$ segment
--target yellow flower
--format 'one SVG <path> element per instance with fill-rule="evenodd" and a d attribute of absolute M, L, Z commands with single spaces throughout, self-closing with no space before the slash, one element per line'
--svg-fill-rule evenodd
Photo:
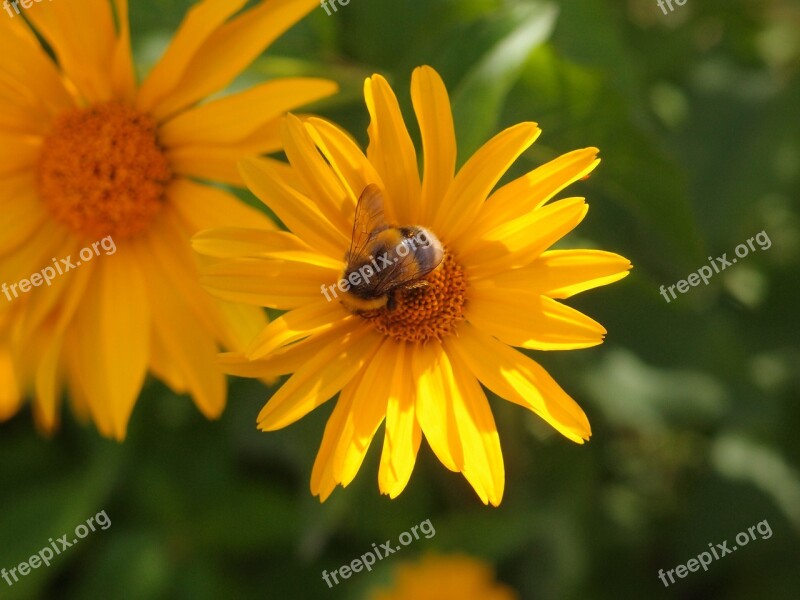
<path fill-rule="evenodd" d="M 606 330 L 601 325 L 557 300 L 623 278 L 631 264 L 619 255 L 593 250 L 546 250 L 581 221 L 588 210 L 582 197 L 546 203 L 564 187 L 591 172 L 598 162 L 595 147 L 570 152 L 493 191 L 501 176 L 540 133 L 534 122 L 509 127 L 481 147 L 455 175 L 456 141 L 447 91 L 435 70 L 422 66 L 413 73 L 411 94 L 422 137 L 424 177 L 420 178 L 416 153 L 393 92 L 381 75 L 367 79 L 364 92 L 371 119 L 366 156 L 346 133 L 324 119 L 287 116 L 283 128 L 284 145 L 296 182 L 258 158 L 241 163 L 247 186 L 274 211 L 291 232 L 228 229 L 195 236 L 195 250 L 217 260 L 200 279 L 217 297 L 289 311 L 265 327 L 244 352 L 224 355 L 225 370 L 241 376 L 271 377 L 293 373 L 257 416 L 260 430 L 276 430 L 292 423 L 341 392 L 329 419 L 311 477 L 311 491 L 325 500 L 337 484 L 348 485 L 354 477 L 381 422 L 386 424 L 379 473 L 380 492 L 396 497 L 409 481 L 423 433 L 437 457 L 448 468 L 463 474 L 484 503 L 500 504 L 504 487 L 504 468 L 497 429 L 482 385 L 499 396 L 535 412 L 570 440 L 581 443 L 591 435 L 585 413 L 536 362 L 511 347 L 544 350 L 584 348 L 601 343 Z M 327 301 L 319 288 L 341 279 L 350 242 L 356 201 L 368 184 L 376 184 L 385 195 L 389 220 L 397 225 L 421 225 L 429 228 L 447 249 L 442 267 L 429 275 L 427 287 L 398 294 L 395 307 L 364 316 L 349 313 L 339 301 Z"/>
<path fill-rule="evenodd" d="M 519 596 L 509 587 L 494 581 L 494 575 L 489 565 L 475 558 L 462 555 L 439 556 L 430 555 L 415 563 L 407 563 L 397 568 L 396 581 L 391 589 L 377 591 L 370 596 L 370 600 L 516 600 Z"/>
<path fill-rule="evenodd" d="M 284 112 L 335 92 L 335 84 L 320 79 L 281 79 L 199 105 L 199 101 L 224 88 L 274 40 L 316 6 L 316 0 L 268 0 L 242 12 L 247 0 L 204 0 L 192 8 L 159 63 L 139 87 L 136 83 L 130 45 L 127 0 L 61 0 L 32 6 L 21 16 L 0 19 L 0 100 L 0 284 L 0 418 L 8 418 L 18 410 L 24 397 L 31 395 L 37 424 L 48 432 L 57 425 L 61 393 L 66 385 L 76 413 L 92 418 L 103 435 L 121 439 L 147 373 L 152 372 L 177 392 L 190 394 L 204 415 L 216 418 L 224 408 L 226 386 L 215 360 L 221 345 L 237 349 L 266 323 L 260 310 L 237 307 L 208 298 L 197 282 L 195 258 L 187 241 L 199 230 L 228 224 L 272 227 L 271 221 L 224 190 L 195 179 L 242 185 L 236 163 L 245 156 L 279 150 L 279 121 Z M 51 58 L 37 35 L 47 43 L 55 58 Z"/>

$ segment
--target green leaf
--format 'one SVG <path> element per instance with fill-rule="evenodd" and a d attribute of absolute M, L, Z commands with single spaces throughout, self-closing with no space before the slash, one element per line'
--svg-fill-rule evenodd
<path fill-rule="evenodd" d="M 453 96 L 453 110 L 461 157 L 468 157 L 495 132 L 505 98 L 520 75 L 531 52 L 548 39 L 553 29 L 558 11 L 554 4 L 544 3 L 516 5 L 509 13 L 509 18 L 503 20 L 509 27 L 459 84 Z"/>

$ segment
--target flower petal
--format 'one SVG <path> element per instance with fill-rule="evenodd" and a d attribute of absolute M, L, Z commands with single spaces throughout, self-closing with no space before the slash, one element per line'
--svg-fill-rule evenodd
<path fill-rule="evenodd" d="M 159 121 L 227 86 L 276 39 L 319 4 L 314 0 L 271 0 L 260 3 L 238 15 L 211 33 L 199 47 L 172 89 L 154 108 L 152 112 Z M 239 0 L 232 3 L 238 8 L 242 4 Z"/>
<path fill-rule="evenodd" d="M 180 176 L 171 182 L 166 192 L 169 202 L 190 236 L 200 231 L 222 226 L 241 227 L 255 227 L 265 229 L 275 229 L 274 223 L 262 212 L 249 206 L 227 191 L 195 182 Z"/>
<path fill-rule="evenodd" d="M 251 360 L 247 358 L 244 352 L 234 352 L 224 353 L 219 356 L 219 364 L 225 373 L 241 377 L 250 377 L 264 379 L 273 379 L 279 376 L 295 372 L 307 362 L 309 356 L 314 356 L 337 340 L 354 332 L 361 324 L 356 320 L 342 320 L 323 333 L 313 335 L 284 347 L 272 353 L 266 358 Z"/>
<path fill-rule="evenodd" d="M 312 471 L 310 485 L 312 495 L 319 496 L 321 502 L 325 501 L 334 490 L 338 482 L 334 474 L 334 464 L 335 452 L 340 439 L 340 433 L 344 428 L 347 420 L 350 415 L 355 391 L 358 387 L 357 381 L 361 378 L 356 375 L 356 379 L 342 390 L 333 411 L 326 424 L 320 448 L 317 454 Z"/>
<path fill-rule="evenodd" d="M 58 59 L 58 63 L 63 71 L 79 90 L 84 99 L 92 103 L 106 101 L 112 98 L 111 74 L 111 63 L 116 43 L 116 31 L 110 3 L 106 0 L 85 0 L 81 2 L 63 2 L 49 3 L 36 10 L 30 10 L 25 13 L 37 30 L 52 48 Z"/>
<path fill-rule="evenodd" d="M 190 62 L 213 33 L 232 15 L 238 11 L 246 4 L 247 0 L 204 0 L 191 7 L 166 51 L 140 87 L 135 106 L 142 112 L 152 113 L 157 104 L 175 89 L 180 87 L 182 78 Z"/>
<path fill-rule="evenodd" d="M 511 287 L 497 287 L 488 282 L 478 282 L 470 289 L 470 301 L 464 314 L 470 323 L 512 346 L 542 350 L 565 350 L 585 348 L 601 344 L 606 333 L 604 327 L 589 317 L 548 297 Z"/>
<path fill-rule="evenodd" d="M 415 414 L 415 387 L 408 377 L 411 359 L 410 351 L 405 344 L 396 344 L 394 372 L 391 382 L 391 389 L 386 409 L 385 432 L 378 477 L 381 493 L 389 495 L 393 499 L 397 497 L 407 485 L 414 467 L 421 440 L 421 430 Z"/>
<path fill-rule="evenodd" d="M 313 253 L 310 247 L 296 236 L 288 232 L 260 228 L 256 229 L 240 227 L 222 227 L 201 231 L 193 236 L 191 242 L 194 251 L 204 256 L 215 258 L 229 259 L 242 258 L 279 258 L 287 254 L 300 255 L 311 260 L 312 255 L 321 264 L 329 265 L 334 269 L 343 267 L 342 261 L 338 261 Z"/>
<path fill-rule="evenodd" d="M 346 189 L 351 203 L 346 212 L 349 224 L 355 209 L 356 202 L 368 184 L 375 183 L 383 190 L 384 185 L 375 169 L 361 150 L 357 143 L 343 130 L 328 121 L 315 117 L 309 117 L 305 121 L 307 131 Z"/>
<path fill-rule="evenodd" d="M 0 345 L 0 382 L 3 382 L 0 386 L 0 422 L 7 420 L 17 413 L 22 403 L 22 398 L 19 387 L 17 374 L 16 374 L 12 358 L 12 354 L 8 347 L 4 345 Z"/>
<path fill-rule="evenodd" d="M 93 285 L 86 289 L 76 315 L 74 331 L 78 338 L 77 351 L 82 383 L 96 421 L 110 426 L 109 434 L 119 440 L 124 439 L 129 418 L 142 387 L 147 370 L 150 333 L 150 308 L 153 301 L 146 296 L 146 279 L 140 269 L 142 262 L 134 247 L 120 244 L 112 260 L 97 261 Z M 173 322 L 167 326 L 175 327 L 177 323 Z"/>
<path fill-rule="evenodd" d="M 321 310 L 322 305 L 326 306 L 325 318 L 341 318 L 347 314 L 341 306 L 324 287 L 331 282 L 335 284 L 339 276 L 339 271 L 310 264 L 284 260 L 245 259 L 220 262 L 204 268 L 200 280 L 202 286 L 216 298 L 234 302 L 283 310 L 301 309 L 312 304 Z M 311 260 L 319 255 L 311 253 L 306 254 Z M 328 294 L 329 301 L 325 302 L 324 292 Z"/>
<path fill-rule="evenodd" d="M 320 212 L 317 206 L 292 184 L 281 177 L 272 164 L 262 159 L 248 159 L 240 162 L 240 169 L 243 177 L 251 191 L 268 206 L 289 229 L 316 250 L 333 258 L 342 259 L 350 243 L 349 230 L 347 235 L 341 230 L 335 228 Z"/>
<path fill-rule="evenodd" d="M 412 363 L 412 373 L 417 386 L 416 395 L 416 417 L 431 448 L 442 464 L 452 471 L 460 472 L 463 467 L 464 459 L 453 407 L 454 398 L 450 391 L 455 388 L 452 369 L 440 343 L 420 344 L 414 349 Z"/>
<path fill-rule="evenodd" d="M 32 170 L 39 158 L 42 142 L 42 138 L 38 136 L 17 134 L 0 133 L 0 177 L 18 173 L 24 170 Z"/>
<path fill-rule="evenodd" d="M 512 164 L 535 140 L 541 132 L 536 123 L 524 122 L 508 128 L 491 139 L 478 150 L 459 171 L 438 208 L 433 224 L 434 230 L 442 232 L 448 243 L 455 243 L 472 224 L 491 191 Z"/>
<path fill-rule="evenodd" d="M 340 321 L 344 319 L 355 319 L 339 303 L 317 302 L 289 311 L 273 321 L 261 332 L 255 338 L 245 352 L 246 356 L 252 360 L 263 358 L 281 347 L 306 337 L 324 332 L 332 328 Z"/>
<path fill-rule="evenodd" d="M 583 198 L 566 198 L 545 206 L 531 213 L 500 226 L 488 232 L 481 241 L 459 255 L 460 259 L 469 266 L 470 279 L 478 279 L 505 272 L 528 265 L 553 244 L 562 238 L 580 223 L 588 212 L 588 207 Z"/>
<path fill-rule="evenodd" d="M 413 71 L 411 83 L 411 95 L 420 130 L 424 155 L 424 164 L 421 203 L 420 224 L 429 223 L 445 196 L 453 180 L 457 156 L 456 137 L 448 92 L 439 74 L 432 67 L 422 66 Z"/>
<path fill-rule="evenodd" d="M 471 233 L 477 240 L 485 233 L 505 223 L 519 218 L 541 207 L 564 188 L 592 172 L 601 161 L 597 158 L 598 148 L 589 147 L 564 154 L 505 185 L 492 194 L 481 208 L 480 214 Z"/>
<path fill-rule="evenodd" d="M 338 443 L 334 454 L 333 471 L 334 479 L 345 488 L 354 479 L 363 461 L 372 440 L 380 424 L 385 418 L 389 399 L 394 392 L 392 385 L 398 376 L 397 371 L 400 364 L 397 357 L 398 347 L 391 339 L 378 337 L 380 345 L 369 358 L 358 380 L 354 380 L 343 393 L 352 391 L 353 396 L 351 409 L 341 429 Z"/>
<path fill-rule="evenodd" d="M 30 240 L 41 230 L 41 226 L 48 216 L 42 205 L 37 192 L 35 176 L 32 171 L 23 171 L 14 177 L 4 177 L 0 186 L 0 211 L 3 215 L 0 225 L 0 256 L 10 252 Z"/>
<path fill-rule="evenodd" d="M 216 365 L 217 343 L 207 327 L 198 317 L 199 308 L 192 305 L 183 293 L 175 293 L 174 268 L 166 267 L 161 260 L 170 254 L 172 249 L 164 245 L 166 236 L 151 235 L 146 241 L 149 247 L 140 248 L 140 259 L 146 266 L 147 291 L 153 317 L 152 330 L 162 359 L 160 373 L 176 374 L 165 381 L 170 384 L 177 383 L 181 384 L 177 391 L 188 391 L 199 409 L 208 418 L 218 418 L 224 409 L 226 397 L 225 378 Z M 198 292 L 196 301 L 204 303 L 202 294 Z M 179 290 L 191 285 L 186 279 Z"/>
<path fill-rule="evenodd" d="M 135 101 L 136 91 L 136 76 L 134 70 L 130 33 L 129 13 L 128 0 L 114 0 L 115 11 L 119 26 L 119 32 L 116 40 L 112 58 L 112 71 L 111 75 L 112 85 L 112 92 L 115 98 L 122 99 L 129 103 Z"/>
<path fill-rule="evenodd" d="M 458 339 L 448 346 L 480 381 L 485 386 L 499 396 L 533 411 L 568 439 L 581 444 L 591 436 L 590 425 L 583 410 L 556 382 L 540 365 L 523 354 L 509 347 L 471 325 L 465 323 L 460 329 Z"/>
<path fill-rule="evenodd" d="M 337 85 L 329 80 L 306 78 L 283 78 L 260 84 L 245 91 L 227 96 L 184 111 L 162 125 L 159 132 L 159 139 L 165 147 L 170 148 L 188 145 L 219 145 L 234 144 L 243 140 L 263 126 L 288 111 L 337 92 Z"/>
<path fill-rule="evenodd" d="M 332 397 L 351 381 L 377 349 L 383 339 L 367 327 L 362 327 L 331 344 L 311 358 L 286 381 L 267 403 L 258 416 L 258 427 L 263 431 L 270 431 L 283 428 L 298 420 Z"/>
<path fill-rule="evenodd" d="M 421 186 L 415 148 L 407 129 L 395 95 L 385 78 L 376 74 L 366 80 L 364 90 L 366 103 L 371 118 L 368 133 L 370 141 L 367 152 L 367 156 L 376 169 L 385 185 L 387 207 L 387 216 L 399 225 L 417 223 L 420 215 L 420 200 Z"/>
<path fill-rule="evenodd" d="M 444 340 L 444 348 L 452 367 L 455 386 L 451 391 L 454 396 L 453 407 L 464 456 L 463 474 L 479 495 L 483 502 L 498 506 L 502 499 L 505 481 L 504 464 L 496 425 L 486 396 L 475 378 L 452 350 L 451 346 L 455 338 L 450 337 Z"/>
<path fill-rule="evenodd" d="M 529 266 L 495 275 L 482 281 L 494 283 L 502 287 L 512 287 L 529 290 L 553 298 L 561 299 L 568 298 L 578 293 L 615 282 L 627 276 L 632 266 L 629 260 L 615 253 L 597 250 L 551 250 L 543 253 L 534 261 Z"/>
<path fill-rule="evenodd" d="M 284 120 L 282 126 L 282 138 L 284 142 L 284 150 L 291 165 L 298 175 L 308 196 L 317 209 L 337 231 L 352 231 L 352 214 L 354 210 L 354 203 L 329 165 L 318 151 L 309 133 L 301 120 L 290 113 Z"/>
<path fill-rule="evenodd" d="M 75 105 L 73 97 L 67 90 L 62 77 L 56 65 L 43 49 L 39 41 L 27 26 L 15 19 L 4 24 L 0 30 L 0 55 L 14 58 L 14 60 L 5 60 L 0 71 L 0 97 L 4 102 L 4 113 L 18 111 L 26 116 L 27 122 L 39 123 L 27 133 L 44 133 L 53 117 Z"/>

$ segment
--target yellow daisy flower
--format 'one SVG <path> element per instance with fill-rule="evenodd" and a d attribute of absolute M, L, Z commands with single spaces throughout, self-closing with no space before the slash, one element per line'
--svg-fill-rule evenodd
<path fill-rule="evenodd" d="M 595 250 L 547 250 L 582 220 L 588 209 L 582 197 L 547 202 L 564 187 L 590 173 L 598 163 L 596 148 L 581 149 L 564 155 L 491 192 L 512 163 L 533 143 L 540 131 L 535 123 L 522 123 L 506 129 L 481 147 L 456 174 L 456 140 L 447 92 L 436 71 L 424 66 L 413 72 L 411 94 L 422 137 L 424 177 L 419 176 L 417 156 L 392 89 L 380 74 L 367 79 L 364 92 L 371 119 L 366 156 L 346 133 L 324 119 L 287 116 L 283 126 L 284 147 L 297 182 L 261 159 L 243 161 L 241 170 L 249 188 L 273 210 L 291 232 L 228 229 L 195 236 L 195 249 L 218 262 L 204 271 L 202 282 L 216 297 L 288 311 L 265 328 L 244 352 L 224 355 L 225 370 L 240 376 L 272 377 L 293 373 L 258 415 L 258 428 L 267 431 L 286 427 L 340 392 L 326 428 L 311 478 L 311 491 L 325 500 L 337 484 L 348 485 L 354 477 L 380 424 L 386 421 L 378 488 L 393 499 L 405 488 L 411 474 L 423 434 L 443 465 L 464 475 L 484 503 L 500 504 L 504 487 L 504 468 L 497 429 L 482 385 L 499 396 L 535 412 L 570 440 L 581 443 L 591 436 L 585 413 L 535 361 L 511 347 L 542 350 L 586 348 L 601 343 L 606 332 L 600 324 L 557 301 L 576 293 L 623 278 L 631 265 L 623 256 Z M 444 261 L 427 278 L 426 286 L 398 292 L 393 306 L 355 315 L 330 295 L 343 273 L 352 236 L 357 199 L 371 183 L 384 195 L 387 220 L 397 226 L 424 225 L 445 245 Z"/>
<path fill-rule="evenodd" d="M 509 587 L 494 580 L 494 574 L 490 566 L 481 560 L 465 555 L 450 555 L 446 556 L 428 555 L 416 563 L 405 563 L 396 569 L 396 579 L 391 588 L 377 591 L 369 595 L 369 600 L 516 600 L 519 596 Z"/>
<path fill-rule="evenodd" d="M 48 432 L 57 425 L 60 394 L 66 385 L 76 413 L 92 418 L 103 435 L 121 439 L 147 373 L 152 372 L 178 393 L 189 393 L 203 414 L 213 419 L 224 409 L 226 386 L 215 360 L 221 346 L 237 349 L 266 323 L 262 311 L 209 299 L 197 282 L 195 258 L 187 241 L 199 230 L 231 224 L 273 228 L 271 221 L 224 190 L 195 179 L 243 185 L 236 164 L 243 157 L 280 149 L 279 122 L 284 112 L 335 92 L 337 86 L 325 80 L 290 78 L 271 81 L 233 95 L 197 104 L 227 86 L 274 40 L 316 6 L 316 0 L 267 0 L 242 11 L 247 0 L 203 0 L 191 9 L 162 58 L 141 85 L 137 85 L 131 54 L 127 0 L 61 0 L 29 7 L 22 15 L 0 18 L 0 96 L 3 108 L 0 112 L 0 262 L 0 418 L 9 418 L 30 395 L 38 425 Z M 276 170 L 282 165 L 265 159 Z"/>

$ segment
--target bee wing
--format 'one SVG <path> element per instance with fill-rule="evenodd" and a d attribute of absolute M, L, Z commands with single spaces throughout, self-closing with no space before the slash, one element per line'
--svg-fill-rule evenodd
<path fill-rule="evenodd" d="M 383 294 L 388 292 L 392 289 L 403 287 L 410 283 L 419 281 L 435 269 L 439 263 L 433 264 L 427 268 L 422 268 L 412 252 L 401 257 L 395 249 L 387 254 L 390 264 L 384 267 L 378 272 L 374 278 L 374 288 L 376 294 Z"/>
<path fill-rule="evenodd" d="M 394 262 L 380 271 L 375 278 L 375 294 L 381 294 L 388 293 L 392 289 L 401 287 L 421 277 L 417 264 L 412 256 L 408 255 L 404 257 L 394 256 Z"/>
<path fill-rule="evenodd" d="M 374 184 L 368 184 L 360 196 L 356 207 L 351 245 L 346 257 L 348 264 L 353 260 L 363 255 L 365 250 L 377 234 L 389 228 L 384 216 L 384 201 L 382 193 L 378 186 Z"/>

